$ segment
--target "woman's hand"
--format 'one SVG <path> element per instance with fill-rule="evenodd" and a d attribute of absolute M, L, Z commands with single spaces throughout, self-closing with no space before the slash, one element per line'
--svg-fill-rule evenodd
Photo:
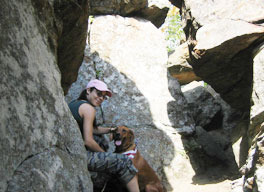
<path fill-rule="evenodd" d="M 109 128 L 109 133 L 112 133 L 116 131 L 117 129 L 117 127 L 113 127 L 115 128 Z"/>
<path fill-rule="evenodd" d="M 93 130 L 93 133 L 97 135 L 106 134 L 115 132 L 117 129 L 117 127 L 114 128 L 110 127 L 104 127 L 98 126 L 97 128 Z"/>
<path fill-rule="evenodd" d="M 109 138 L 111 142 L 113 139 L 113 134 L 116 130 L 117 132 L 118 127 L 113 127 L 115 128 L 109 128 Z"/>

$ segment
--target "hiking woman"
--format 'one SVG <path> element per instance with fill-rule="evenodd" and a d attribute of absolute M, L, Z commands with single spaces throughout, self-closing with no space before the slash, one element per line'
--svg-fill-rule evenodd
<path fill-rule="evenodd" d="M 95 117 L 96 115 L 96 111 L 95 107 L 100 106 L 107 96 L 110 97 L 112 96 L 112 92 L 108 89 L 106 84 L 100 80 L 94 79 L 89 82 L 86 87 L 81 93 L 78 99 L 74 100 L 69 103 L 69 107 L 72 113 L 80 128 L 84 141 L 85 146 L 87 150 L 88 164 L 88 170 L 95 172 L 103 172 L 112 177 L 118 178 L 118 179 L 125 184 L 129 192 L 139 192 L 138 182 L 136 176 L 137 170 L 132 163 L 132 162 L 127 156 L 120 154 L 106 152 L 106 148 L 104 144 L 100 143 L 100 137 L 96 137 L 99 135 L 110 133 L 117 128 L 108 128 L 97 126 Z"/>

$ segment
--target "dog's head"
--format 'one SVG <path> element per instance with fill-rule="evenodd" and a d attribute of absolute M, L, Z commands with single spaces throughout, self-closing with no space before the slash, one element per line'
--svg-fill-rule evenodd
<path fill-rule="evenodd" d="M 134 134 L 132 130 L 124 126 L 118 126 L 116 130 L 113 134 L 113 138 L 116 148 L 117 149 L 114 151 L 118 153 L 127 151 L 130 147 L 134 145 Z"/>

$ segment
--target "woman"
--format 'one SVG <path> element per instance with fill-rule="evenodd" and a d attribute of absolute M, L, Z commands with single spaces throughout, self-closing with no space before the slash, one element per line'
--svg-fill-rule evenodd
<path fill-rule="evenodd" d="M 73 101 L 68 105 L 71 111 L 80 128 L 88 154 L 88 170 L 96 172 L 104 172 L 111 176 L 116 177 L 127 186 L 128 191 L 133 192 L 139 192 L 138 182 L 136 177 L 137 169 L 133 165 L 131 160 L 127 156 L 120 154 L 106 152 L 106 150 L 103 146 L 98 144 L 95 139 L 97 133 L 98 135 L 110 133 L 117 128 L 111 128 L 97 127 L 95 118 L 96 114 L 95 108 L 101 105 L 106 98 L 106 96 L 111 97 L 112 95 L 111 91 L 108 89 L 106 84 L 99 80 L 95 79 L 90 81 L 87 85 L 86 89 L 82 91 L 78 99 Z"/>

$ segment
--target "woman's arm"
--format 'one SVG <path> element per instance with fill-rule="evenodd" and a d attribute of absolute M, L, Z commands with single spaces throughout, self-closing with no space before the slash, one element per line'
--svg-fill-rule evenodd
<path fill-rule="evenodd" d="M 93 124 L 95 118 L 95 114 L 96 112 L 94 108 L 88 104 L 82 104 L 79 109 L 79 113 L 83 119 L 83 133 L 85 146 L 92 151 L 99 152 L 105 152 L 96 142 L 93 137 L 93 133 L 94 129 Z"/>
<path fill-rule="evenodd" d="M 93 133 L 96 134 L 100 135 L 101 134 L 107 134 L 115 131 L 117 128 L 103 127 L 99 126 L 95 129 L 94 129 Z"/>

